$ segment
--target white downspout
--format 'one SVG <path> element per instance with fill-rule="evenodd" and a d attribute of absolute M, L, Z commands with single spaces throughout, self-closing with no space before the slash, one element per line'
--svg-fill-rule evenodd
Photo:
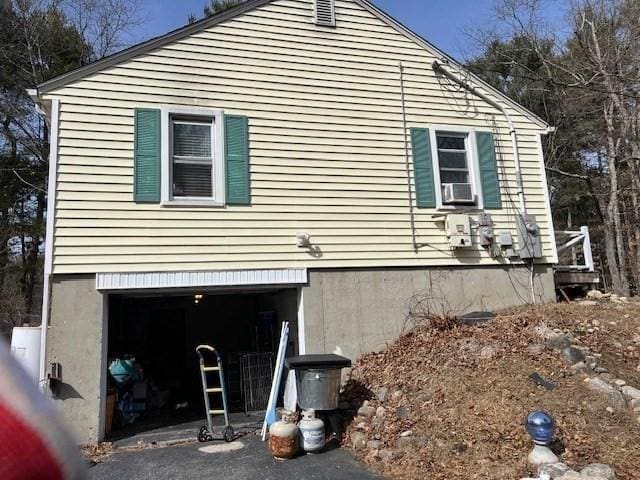
<path fill-rule="evenodd" d="M 521 215 L 526 215 L 527 212 L 523 180 L 521 170 L 521 164 L 518 147 L 517 132 L 511 116 L 506 107 L 498 103 L 462 79 L 445 69 L 443 65 L 438 61 L 434 61 L 432 67 L 436 72 L 443 75 L 480 98 L 490 105 L 501 111 L 505 117 L 509 127 L 512 144 L 513 154 L 515 166 L 516 178 Z"/>
<path fill-rule="evenodd" d="M 46 379 L 47 369 L 46 355 L 47 349 L 47 336 L 50 310 L 51 278 L 53 263 L 53 253 L 54 219 L 56 195 L 56 180 L 58 153 L 59 99 L 52 99 L 51 104 L 50 131 L 50 147 L 48 181 L 48 187 L 45 244 L 45 250 L 42 315 L 41 324 L 40 367 L 39 377 L 43 390 Z"/>

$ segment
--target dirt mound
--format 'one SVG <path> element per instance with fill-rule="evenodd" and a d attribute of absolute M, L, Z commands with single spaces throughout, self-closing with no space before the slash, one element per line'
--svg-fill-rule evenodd
<path fill-rule="evenodd" d="M 622 376 L 630 386 L 640 387 L 640 303 L 621 306 L 604 304 L 584 306 L 576 304 L 529 307 L 503 312 L 485 326 L 443 325 L 419 326 L 383 351 L 362 357 L 356 364 L 343 394 L 342 406 L 350 410 L 351 418 L 343 442 L 376 471 L 392 478 L 409 479 L 515 479 L 535 473 L 525 461 L 532 445 L 523 425 L 526 414 L 536 409 L 546 410 L 554 416 L 558 426 L 557 440 L 552 448 L 574 469 L 596 461 L 613 465 L 622 480 L 636 478 L 640 455 L 637 445 L 640 429 L 636 414 L 630 409 L 613 410 L 605 397 L 586 388 L 585 379 L 596 374 L 570 367 L 561 352 L 545 345 L 550 332 L 569 332 L 574 344 L 584 345 L 598 356 L 602 375 Z"/>

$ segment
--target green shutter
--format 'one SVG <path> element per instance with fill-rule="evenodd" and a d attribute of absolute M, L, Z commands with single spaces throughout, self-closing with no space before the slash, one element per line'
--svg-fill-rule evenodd
<path fill-rule="evenodd" d="M 225 115 L 225 140 L 226 182 L 226 203 L 237 205 L 249 205 L 251 201 L 250 194 L 249 151 L 248 124 L 248 118 L 244 116 L 230 115 Z"/>
<path fill-rule="evenodd" d="M 134 116 L 134 202 L 160 203 L 160 151 L 161 137 L 160 130 L 161 118 L 159 109 L 150 109 L 136 108 Z"/>
<path fill-rule="evenodd" d="M 434 181 L 430 135 L 429 130 L 424 128 L 411 128 L 411 139 L 412 147 L 417 206 L 423 208 L 431 208 L 436 206 L 436 195 Z"/>
<path fill-rule="evenodd" d="M 481 182 L 484 208 L 491 209 L 498 209 L 502 208 L 496 155 L 494 139 L 492 133 L 488 132 L 477 132 L 476 135 Z"/>

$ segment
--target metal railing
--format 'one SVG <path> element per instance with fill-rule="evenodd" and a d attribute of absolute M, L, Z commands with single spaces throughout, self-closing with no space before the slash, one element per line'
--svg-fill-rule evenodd
<path fill-rule="evenodd" d="M 588 227 L 582 226 L 579 231 L 563 231 L 557 232 L 557 236 L 565 239 L 564 243 L 558 242 L 558 265 L 555 267 L 560 270 L 587 272 L 595 272 L 594 262 L 592 253 L 590 236 Z"/>

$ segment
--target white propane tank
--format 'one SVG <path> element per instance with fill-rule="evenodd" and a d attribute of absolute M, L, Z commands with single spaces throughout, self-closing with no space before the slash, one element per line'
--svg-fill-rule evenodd
<path fill-rule="evenodd" d="M 11 351 L 14 357 L 27 371 L 36 382 L 39 382 L 40 360 L 40 355 L 41 327 L 14 327 L 13 330 L 11 344 Z"/>
<path fill-rule="evenodd" d="M 302 446 L 304 451 L 308 453 L 317 453 L 323 449 L 325 445 L 325 426 L 323 421 L 315 417 L 315 411 L 311 409 L 302 411 L 302 419 L 298 425 L 300 432 Z"/>

